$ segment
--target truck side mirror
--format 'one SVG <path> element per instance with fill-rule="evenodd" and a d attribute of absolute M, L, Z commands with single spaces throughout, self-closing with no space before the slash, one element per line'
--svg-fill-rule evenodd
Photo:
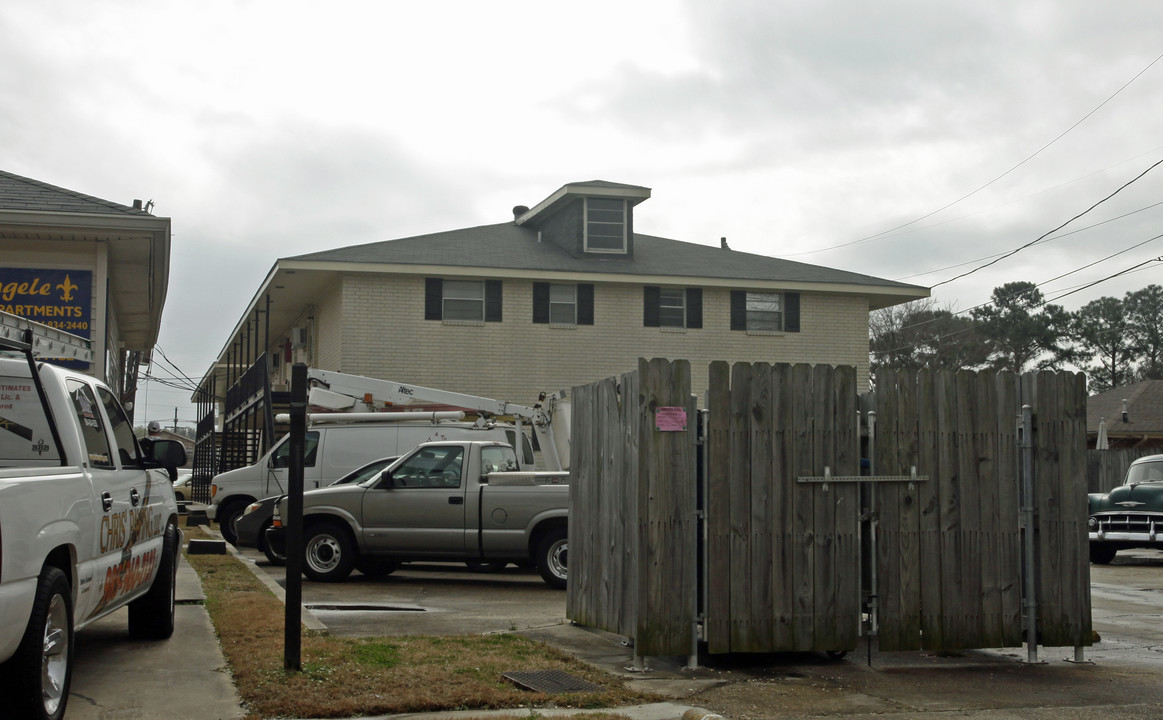
<path fill-rule="evenodd" d="M 174 468 L 187 464 L 187 454 L 184 446 L 179 441 L 156 439 L 151 444 L 151 449 L 146 459 L 154 465 L 167 468 Z"/>

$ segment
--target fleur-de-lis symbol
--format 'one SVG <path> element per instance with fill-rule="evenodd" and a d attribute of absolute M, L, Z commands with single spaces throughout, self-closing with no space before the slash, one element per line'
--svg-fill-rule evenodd
<path fill-rule="evenodd" d="M 72 283 L 68 275 L 66 275 L 64 282 L 55 286 L 58 289 L 62 290 L 61 300 L 65 302 L 73 301 L 73 291 L 80 287 Z"/>

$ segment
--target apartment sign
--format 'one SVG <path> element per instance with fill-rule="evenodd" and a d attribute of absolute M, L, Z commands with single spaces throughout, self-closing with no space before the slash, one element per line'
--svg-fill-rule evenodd
<path fill-rule="evenodd" d="M 32 268 L 0 268 L 0 310 L 91 340 L 92 316 L 92 272 L 87 270 Z"/>

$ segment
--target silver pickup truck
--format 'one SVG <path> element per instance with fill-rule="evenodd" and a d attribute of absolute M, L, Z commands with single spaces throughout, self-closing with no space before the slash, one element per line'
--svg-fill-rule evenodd
<path fill-rule="evenodd" d="M 568 474 L 563 472 L 519 472 L 515 451 L 507 444 L 485 441 L 423 443 L 370 480 L 357 485 L 332 486 L 303 493 L 304 574 L 313 581 L 337 581 L 346 578 L 354 568 L 371 577 L 389 574 L 402 562 L 422 560 L 485 562 L 501 561 L 534 562 L 545 582 L 555 588 L 565 588 L 567 577 Z M 287 500 L 280 501 L 266 539 L 271 548 L 285 554 Z"/>

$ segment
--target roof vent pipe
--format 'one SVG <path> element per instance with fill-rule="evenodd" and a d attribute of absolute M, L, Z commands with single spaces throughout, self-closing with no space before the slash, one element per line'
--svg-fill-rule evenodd
<path fill-rule="evenodd" d="M 1129 422 L 1128 412 L 1127 407 L 1127 400 L 1123 398 L 1122 403 L 1122 422 L 1126 423 Z"/>
<path fill-rule="evenodd" d="M 727 238 L 725 237 L 721 237 L 721 249 L 730 249 L 727 242 Z"/>

